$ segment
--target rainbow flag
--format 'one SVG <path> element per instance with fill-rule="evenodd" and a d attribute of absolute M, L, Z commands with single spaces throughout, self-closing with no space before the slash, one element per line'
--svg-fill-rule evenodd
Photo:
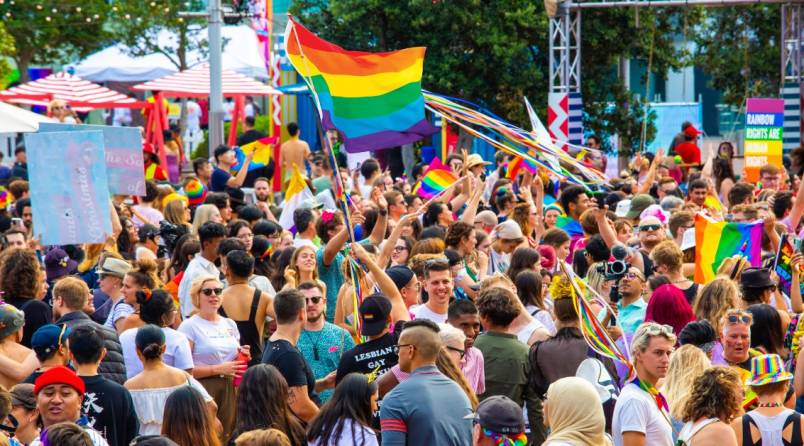
<path fill-rule="evenodd" d="M 349 51 L 322 39 L 289 17 L 284 40 L 288 57 L 291 63 L 306 81 L 317 98 L 321 113 L 322 124 L 325 130 L 336 129 L 343 135 L 346 152 L 355 153 L 398 146 L 414 142 L 439 130 L 426 121 L 421 85 L 425 48 L 418 47 L 383 53 Z"/>
<path fill-rule="evenodd" d="M 428 171 L 414 189 L 413 193 L 418 195 L 425 200 L 429 199 L 437 195 L 458 180 L 457 176 L 449 170 L 443 169 L 434 169 Z"/>
<path fill-rule="evenodd" d="M 761 267 L 761 247 L 763 228 L 763 221 L 752 223 L 739 223 L 717 222 L 710 219 L 701 214 L 695 214 L 695 270 L 694 279 L 696 283 L 706 284 L 715 278 L 717 269 L 726 258 L 739 254 L 745 256 L 753 267 Z"/>
<path fill-rule="evenodd" d="M 525 159 L 521 157 L 516 157 L 515 159 L 508 163 L 507 170 L 506 174 L 507 178 L 512 179 L 516 178 L 519 173 L 522 169 L 525 169 L 531 173 L 535 175 L 538 171 L 538 167 L 530 161 Z"/>
<path fill-rule="evenodd" d="M 252 152 L 256 152 L 249 166 L 249 171 L 259 168 L 267 166 L 271 159 L 272 146 L 277 143 L 277 137 L 264 137 L 248 144 L 235 148 L 236 164 L 230 169 L 234 171 L 239 171 L 247 155 Z"/>
<path fill-rule="evenodd" d="M 576 237 L 583 236 L 583 231 L 581 226 L 579 222 L 570 217 L 564 216 L 559 216 L 556 221 L 556 227 L 557 227 L 565 231 L 571 237 Z"/>
<path fill-rule="evenodd" d="M 705 199 L 704 203 L 704 207 L 717 211 L 722 212 L 723 208 L 722 204 L 718 198 L 714 195 L 708 194 Z"/>

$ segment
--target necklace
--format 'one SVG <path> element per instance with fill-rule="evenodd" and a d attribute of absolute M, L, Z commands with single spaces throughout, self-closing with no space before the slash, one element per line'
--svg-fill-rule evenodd
<path fill-rule="evenodd" d="M 757 407 L 760 408 L 770 408 L 781 407 L 782 405 L 781 403 L 777 402 L 771 402 L 769 403 L 759 403 Z"/>

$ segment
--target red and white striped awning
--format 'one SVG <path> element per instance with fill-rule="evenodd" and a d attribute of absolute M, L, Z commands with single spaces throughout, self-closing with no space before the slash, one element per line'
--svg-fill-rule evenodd
<path fill-rule="evenodd" d="M 160 92 L 169 97 L 205 97 L 210 95 L 210 77 L 208 64 L 202 64 L 193 68 L 134 86 L 130 89 L 137 91 L 145 91 Z M 254 96 L 281 95 L 282 93 L 275 89 L 251 78 L 231 70 L 222 70 L 222 89 L 224 97 L 241 96 Z"/>
<path fill-rule="evenodd" d="M 50 101 L 56 99 L 64 101 L 77 111 L 83 112 L 99 108 L 132 107 L 138 100 L 115 91 L 65 72 L 61 72 L 8 89 L 0 92 L 0 100 L 22 104 L 47 106 Z"/>

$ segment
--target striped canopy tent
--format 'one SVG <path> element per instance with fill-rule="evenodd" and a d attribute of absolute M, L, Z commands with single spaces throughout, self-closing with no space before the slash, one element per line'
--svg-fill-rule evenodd
<path fill-rule="evenodd" d="M 150 91 L 156 94 L 153 99 L 156 103 L 161 103 L 164 97 L 185 98 L 205 98 L 210 96 L 210 72 L 208 63 L 204 63 L 190 69 L 136 85 L 130 88 L 135 91 Z M 235 99 L 235 104 L 232 114 L 232 123 L 236 123 L 244 118 L 244 100 L 246 96 L 257 96 L 282 95 L 283 93 L 254 79 L 231 70 L 222 70 L 222 92 L 224 97 L 231 97 Z M 148 123 L 146 129 L 146 139 L 151 140 L 158 147 L 161 155 L 163 145 L 161 129 L 165 128 L 167 120 L 165 110 L 159 107 L 160 116 L 148 116 Z M 235 144 L 237 133 L 237 125 L 231 125 L 227 142 L 230 146 Z M 275 156 L 278 156 L 277 145 L 274 151 Z M 278 158 L 274 161 L 278 164 Z"/>
<path fill-rule="evenodd" d="M 0 92 L 0 100 L 21 104 L 45 106 L 52 100 L 61 100 L 67 103 L 75 110 L 81 112 L 104 108 L 141 108 L 148 105 L 147 104 L 115 91 L 65 72 L 60 72 Z"/>

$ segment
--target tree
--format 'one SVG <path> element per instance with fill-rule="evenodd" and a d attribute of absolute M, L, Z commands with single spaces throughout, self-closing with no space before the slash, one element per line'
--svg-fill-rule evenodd
<path fill-rule="evenodd" d="M 158 1 L 136 0 L 118 0 L 113 7 L 112 26 L 120 40 L 128 46 L 130 55 L 137 57 L 157 53 L 164 54 L 180 71 L 189 68 L 188 53 L 196 51 L 206 52 L 207 41 L 203 32 L 207 21 L 203 18 L 183 18 L 179 16 L 179 11 L 204 11 L 204 2 L 197 0 L 162 0 Z M 159 36 L 165 30 L 174 36 L 168 39 Z"/>
<path fill-rule="evenodd" d="M 11 68 L 6 59 L 6 57 L 12 57 L 15 51 L 14 40 L 12 36 L 8 34 L 4 25 L 1 21 L 0 23 L 0 79 L 5 79 L 11 72 Z"/>
<path fill-rule="evenodd" d="M 64 0 L 60 2 L 45 2 L 41 0 L 8 0 L 0 3 L 0 15 L 7 31 L 14 39 L 15 52 L 11 56 L 16 64 L 23 82 L 28 80 L 27 68 L 33 63 L 48 64 L 69 59 L 73 57 L 84 57 L 107 44 L 110 37 L 103 26 L 109 8 L 105 0 Z"/>
<path fill-rule="evenodd" d="M 752 5 L 733 8 L 715 8 L 707 10 L 705 25 L 698 28 L 695 33 L 695 42 L 697 46 L 696 63 L 712 77 L 710 86 L 723 92 L 723 102 L 740 108 L 746 98 L 754 96 L 778 96 L 780 89 L 780 39 L 781 5 Z"/>

